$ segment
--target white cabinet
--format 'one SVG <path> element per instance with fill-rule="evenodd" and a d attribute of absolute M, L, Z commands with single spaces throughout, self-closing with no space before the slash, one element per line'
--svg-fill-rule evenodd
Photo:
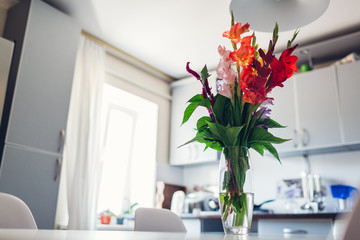
<path fill-rule="evenodd" d="M 360 62 L 356 62 L 351 64 L 341 65 L 337 67 L 337 72 L 339 91 L 339 99 L 342 122 L 344 137 L 344 142 L 347 144 L 360 143 L 360 129 L 359 125 L 360 113 L 360 109 L 358 105 L 358 99 L 360 95 Z"/>
<path fill-rule="evenodd" d="M 178 147 L 188 141 L 195 137 L 196 133 L 195 129 L 197 120 L 202 116 L 208 116 L 208 111 L 202 107 L 198 107 L 190 118 L 185 124 L 181 125 L 183 118 L 184 111 L 188 105 L 187 101 L 196 94 L 201 94 L 202 84 L 193 77 L 192 77 L 174 82 L 172 85 L 172 100 L 170 146 L 170 164 L 175 165 L 182 165 L 216 161 L 218 158 L 218 151 L 211 149 L 203 151 L 206 145 L 195 142 L 191 143 L 179 148 Z M 210 78 L 213 93 L 215 93 L 215 77 Z"/>
<path fill-rule="evenodd" d="M 336 67 L 332 66 L 304 73 L 296 74 L 285 82 L 284 88 L 275 88 L 271 95 L 274 99 L 271 116 L 274 120 L 288 127 L 284 129 L 273 129 L 269 130 L 276 136 L 293 140 L 276 146 L 277 149 L 281 155 L 294 155 L 346 150 L 348 144 L 360 143 L 360 131 L 357 125 L 357 120 L 360 116 L 360 111 L 356 106 L 355 98 L 360 94 L 360 83 L 359 78 L 360 72 L 359 63 L 355 63 Z"/>
<path fill-rule="evenodd" d="M 338 100 L 335 69 L 334 67 L 329 67 L 318 70 L 295 75 L 295 93 L 298 109 L 298 118 L 299 122 L 298 127 L 298 131 L 300 135 L 300 146 L 307 148 L 313 148 L 326 147 L 341 144 L 340 125 L 338 107 Z"/>
<path fill-rule="evenodd" d="M 275 145 L 276 148 L 279 152 L 284 151 L 291 151 L 297 148 L 298 143 L 296 138 L 297 136 L 296 115 L 295 110 L 294 85 L 294 79 L 292 78 L 286 81 L 283 88 L 274 88 L 271 95 L 274 98 L 273 103 L 275 105 L 270 106 L 271 110 L 270 117 L 282 125 L 287 127 L 285 128 L 278 128 L 270 129 L 270 132 L 276 136 L 285 139 L 292 139 L 288 141 L 281 144 Z"/>
<path fill-rule="evenodd" d="M 301 219 L 259 219 L 258 224 L 258 235 L 278 235 L 287 234 L 293 236 L 301 236 L 312 235 L 324 235 L 324 236 L 328 235 L 332 228 L 333 223 L 333 219 L 314 219 L 305 218 Z"/>

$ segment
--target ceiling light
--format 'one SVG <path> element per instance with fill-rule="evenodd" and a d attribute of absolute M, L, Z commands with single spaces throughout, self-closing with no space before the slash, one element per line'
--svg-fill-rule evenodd
<path fill-rule="evenodd" d="M 230 4 L 230 12 L 232 11 L 236 22 L 246 23 L 247 21 L 250 25 L 250 29 L 262 32 L 272 32 L 276 21 L 279 25 L 279 31 L 286 31 L 295 29 L 306 25 L 314 21 L 322 15 L 328 7 L 330 0 L 232 0 Z"/>

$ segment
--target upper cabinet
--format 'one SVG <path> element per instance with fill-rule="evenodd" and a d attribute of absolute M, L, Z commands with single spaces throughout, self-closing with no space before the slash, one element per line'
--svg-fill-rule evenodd
<path fill-rule="evenodd" d="M 360 129 L 359 124 L 360 114 L 360 110 L 357 99 L 360 95 L 360 62 L 350 63 L 352 64 L 341 65 L 337 67 L 337 73 L 339 92 L 339 101 L 342 124 L 343 127 L 344 141 L 347 144 L 360 143 Z"/>
<path fill-rule="evenodd" d="M 325 147 L 341 143 L 340 127 L 338 107 L 338 96 L 337 92 L 335 68 L 333 67 L 329 67 L 313 71 L 295 75 L 295 93 L 298 109 L 298 121 L 299 145 L 302 147 L 316 148 L 321 147 Z"/>
<path fill-rule="evenodd" d="M 298 146 L 298 142 L 296 138 L 298 137 L 298 132 L 296 122 L 295 104 L 294 91 L 294 87 L 295 87 L 293 78 L 286 80 L 282 89 L 278 87 L 273 89 L 271 96 L 274 98 L 273 103 L 270 107 L 272 111 L 271 112 L 271 118 L 276 121 L 282 125 L 286 126 L 286 128 L 276 128 L 270 129 L 271 133 L 278 137 L 286 139 L 293 139 L 291 140 L 275 146 L 278 151 L 290 151 L 294 149 Z"/>
<path fill-rule="evenodd" d="M 294 76 L 286 81 L 283 88 L 276 88 L 271 95 L 274 99 L 271 116 L 274 120 L 288 127 L 284 129 L 271 129 L 273 135 L 292 140 L 276 146 L 281 155 L 295 155 L 302 154 L 323 153 L 333 151 L 356 149 L 360 146 L 360 130 L 356 127 L 357 120 L 360 116 L 360 109 L 359 111 L 354 100 L 360 93 L 359 69 L 360 63 L 346 64 L 348 65 L 333 66 L 294 75 Z"/>
<path fill-rule="evenodd" d="M 7 107 L 11 105 L 11 109 L 6 109 L 10 118 L 8 122 L 8 127 L 2 125 L 2 129 L 7 129 L 5 143 L 14 143 L 55 153 L 61 153 L 66 125 L 77 49 L 80 36 L 80 27 L 72 19 L 61 12 L 39 1 L 28 1 L 24 4 L 18 5 L 9 10 L 8 18 L 4 36 L 8 39 L 15 41 L 14 58 L 11 71 L 7 96 L 10 100 Z M 12 94 L 10 89 L 14 89 Z"/>
<path fill-rule="evenodd" d="M 196 94 L 200 94 L 202 90 L 202 84 L 193 77 L 190 77 L 176 82 L 172 84 L 172 101 L 171 122 L 170 155 L 170 164 L 175 165 L 181 165 L 192 164 L 215 161 L 218 159 L 218 152 L 212 149 L 203 150 L 206 145 L 195 142 L 186 145 L 179 148 L 178 147 L 195 137 L 196 133 L 195 129 L 197 121 L 200 117 L 209 115 L 206 109 L 202 107 L 197 108 L 186 124 L 181 125 L 183 118 L 183 114 L 188 104 L 187 101 Z M 213 93 L 215 90 L 215 83 L 216 79 L 214 77 L 210 77 L 210 84 L 213 88 Z"/>

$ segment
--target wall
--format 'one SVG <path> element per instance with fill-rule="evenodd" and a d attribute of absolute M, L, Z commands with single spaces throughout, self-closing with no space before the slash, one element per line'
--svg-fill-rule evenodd
<path fill-rule="evenodd" d="M 6 20 L 7 16 L 7 10 L 19 1 L 15 0 L 0 0 L 0 36 L 3 36 L 3 33 Z"/>
<path fill-rule="evenodd" d="M 254 179 L 255 203 L 259 203 L 266 200 L 276 198 L 276 185 L 279 180 L 284 179 L 300 178 L 300 172 L 306 170 L 307 166 L 303 157 L 292 157 L 282 158 L 282 166 L 275 160 L 269 157 L 262 157 L 253 151 L 251 154 Z M 310 155 L 309 158 L 311 170 L 312 173 L 317 173 L 329 183 L 340 183 L 360 187 L 360 151 L 354 151 L 350 152 L 346 152 L 331 154 Z M 214 164 L 213 165 L 197 166 L 189 166 L 183 168 L 183 183 L 188 189 L 192 189 L 196 185 L 204 186 L 207 185 L 217 185 L 218 173 L 218 165 Z"/>

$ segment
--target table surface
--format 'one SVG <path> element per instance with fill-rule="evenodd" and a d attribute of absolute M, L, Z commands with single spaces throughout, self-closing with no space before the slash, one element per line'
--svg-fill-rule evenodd
<path fill-rule="evenodd" d="M 88 239 L 95 240 L 104 240 L 102 239 L 111 240 L 141 240 L 145 239 L 150 240 L 169 240 L 167 239 L 176 240 L 188 240 L 186 239 L 200 240 L 261 240 L 302 239 L 307 240 L 307 239 L 316 240 L 335 240 L 340 239 L 321 235 L 306 235 L 302 234 L 294 235 L 284 235 L 264 236 L 258 235 L 240 236 L 228 235 L 226 236 L 222 233 L 191 234 L 181 233 L 148 232 L 120 231 L 88 231 L 66 230 L 35 230 L 13 229 L 0 229 L 0 239 L 13 240 L 52 240 L 54 239 L 59 240 L 84 240 Z"/>

